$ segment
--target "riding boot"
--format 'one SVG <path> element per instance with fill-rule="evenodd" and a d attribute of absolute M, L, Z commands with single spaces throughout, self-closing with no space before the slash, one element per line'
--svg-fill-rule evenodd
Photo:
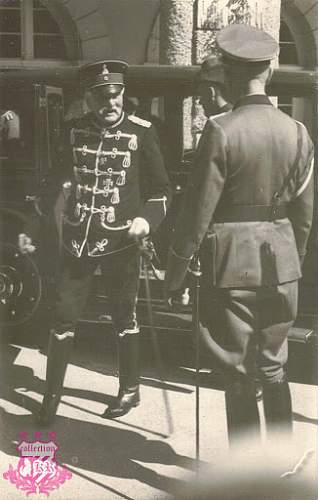
<path fill-rule="evenodd" d="M 229 443 L 233 445 L 241 438 L 245 436 L 252 436 L 256 439 L 260 439 L 260 421 L 254 384 L 249 381 L 244 381 L 238 380 L 233 382 L 226 388 L 225 395 L 227 422 Z"/>
<path fill-rule="evenodd" d="M 263 384 L 263 395 L 265 419 L 268 433 L 285 431 L 286 433 L 291 434 L 293 425 L 292 416 L 292 411 L 291 396 L 288 381 L 285 379 L 282 381 L 270 384 Z"/>
<path fill-rule="evenodd" d="M 73 344 L 74 332 L 68 331 L 61 334 L 58 333 L 53 329 L 50 334 L 47 357 L 46 378 L 46 387 L 42 404 L 38 417 L 38 423 L 43 426 L 48 425 L 53 422 L 60 400 L 62 392 L 63 384 L 69 359 Z"/>
<path fill-rule="evenodd" d="M 102 417 L 110 419 L 120 417 L 126 414 L 134 407 L 138 406 L 140 402 L 139 383 L 139 333 L 127 333 L 124 335 L 118 337 L 118 351 L 119 373 L 119 391 L 115 403 L 107 408 Z"/>

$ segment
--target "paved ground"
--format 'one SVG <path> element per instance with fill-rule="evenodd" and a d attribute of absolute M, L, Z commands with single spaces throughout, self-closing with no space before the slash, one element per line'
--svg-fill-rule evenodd
<path fill-rule="evenodd" d="M 73 500 L 129 499 L 144 500 L 171 498 L 175 490 L 182 486 L 185 479 L 195 475 L 195 399 L 194 376 L 190 362 L 182 362 L 182 357 L 163 356 L 168 359 L 165 384 L 160 381 L 153 366 L 153 360 L 147 342 L 144 346 L 144 366 L 142 382 L 142 405 L 120 420 L 114 421 L 103 420 L 100 416 L 117 391 L 117 382 L 114 363 L 114 348 L 109 338 L 105 341 L 99 334 L 89 339 L 80 340 L 74 352 L 65 383 L 65 391 L 56 422 L 51 429 L 55 431 L 60 448 L 59 458 L 73 473 L 72 479 L 50 494 L 50 498 Z M 2 349 L 0 392 L 0 497 L 9 500 L 24 498 L 26 493 L 19 491 L 1 476 L 11 464 L 16 467 L 18 460 L 16 445 L 21 431 L 28 431 L 30 439 L 37 430 L 32 413 L 37 412 L 43 393 L 46 358 L 44 352 L 37 348 L 13 344 Z M 201 452 L 201 465 L 215 467 L 227 458 L 228 448 L 225 420 L 224 395 L 219 377 L 204 373 L 201 377 L 202 385 L 200 392 Z M 318 401 L 317 386 L 292 383 L 296 444 L 294 448 L 298 461 L 307 450 L 317 445 L 318 422 Z M 173 421 L 173 432 L 169 434 L 165 405 L 162 390 L 165 385 Z M 181 352 L 183 343 L 179 340 Z M 45 431 L 42 438 L 48 437 Z"/>

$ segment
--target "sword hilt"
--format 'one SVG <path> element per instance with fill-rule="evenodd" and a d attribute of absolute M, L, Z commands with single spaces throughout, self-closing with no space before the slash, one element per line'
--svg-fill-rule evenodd
<path fill-rule="evenodd" d="M 155 247 L 153 243 L 149 237 L 147 238 L 143 238 L 140 242 L 139 248 L 141 252 L 141 255 L 143 259 L 144 265 L 147 269 L 151 269 L 155 278 L 159 280 L 163 280 L 160 274 L 160 270 L 158 270 L 155 266 L 153 262 L 155 259 L 160 265 L 160 261 L 155 249 Z"/>
<path fill-rule="evenodd" d="M 159 263 L 159 259 L 157 254 L 153 243 L 151 239 L 148 237 L 144 238 L 140 241 L 139 248 L 141 251 L 142 256 L 148 261 L 152 261 L 155 258 Z"/>
<path fill-rule="evenodd" d="M 192 258 L 188 271 L 194 276 L 197 278 L 201 276 L 202 274 L 201 269 L 201 265 L 199 256 L 198 252 L 197 254 L 196 252 Z"/>

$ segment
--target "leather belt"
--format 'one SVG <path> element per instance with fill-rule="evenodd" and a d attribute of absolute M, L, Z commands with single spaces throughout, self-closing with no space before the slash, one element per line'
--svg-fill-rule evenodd
<path fill-rule="evenodd" d="M 287 216 L 287 205 L 281 205 L 277 206 L 273 205 L 232 205 L 230 206 L 223 206 L 218 207 L 213 217 L 213 222 L 256 222 L 271 221 L 286 218 Z"/>

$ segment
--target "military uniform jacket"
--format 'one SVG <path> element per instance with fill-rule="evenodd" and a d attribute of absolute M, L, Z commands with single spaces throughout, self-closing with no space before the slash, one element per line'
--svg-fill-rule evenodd
<path fill-rule="evenodd" d="M 148 221 L 151 231 L 155 230 L 165 216 L 170 197 L 170 186 L 160 150 L 158 139 L 151 123 L 134 116 L 127 116 L 124 112 L 119 122 L 104 129 L 89 114 L 77 121 L 70 131 L 68 150 L 72 153 L 66 161 L 73 169 L 55 206 L 55 213 L 60 225 L 62 242 L 67 251 L 77 257 L 84 255 L 91 257 L 97 257 L 120 251 L 134 243 L 126 235 L 134 217 L 142 217 Z"/>
<path fill-rule="evenodd" d="M 221 287 L 255 287 L 278 284 L 298 279 L 301 275 L 299 256 L 304 256 L 312 220 L 313 208 L 313 145 L 305 127 L 300 123 L 298 128 L 294 120 L 274 107 L 266 95 L 251 95 L 244 98 L 234 107 L 233 111 L 208 120 L 196 153 L 182 212 L 177 222 L 174 242 L 170 251 L 170 261 L 167 274 L 167 288 L 174 289 L 180 285 L 190 258 L 198 249 L 204 238 L 201 253 L 205 268 L 210 266 L 211 284 Z M 235 212 L 242 214 L 242 208 L 252 214 L 261 207 L 271 207 L 274 194 L 279 190 L 298 156 L 297 167 L 279 202 L 287 207 L 287 216 L 272 221 L 269 210 L 268 220 L 245 219 L 235 218 Z M 232 213 L 232 219 L 227 217 L 228 212 Z"/>

